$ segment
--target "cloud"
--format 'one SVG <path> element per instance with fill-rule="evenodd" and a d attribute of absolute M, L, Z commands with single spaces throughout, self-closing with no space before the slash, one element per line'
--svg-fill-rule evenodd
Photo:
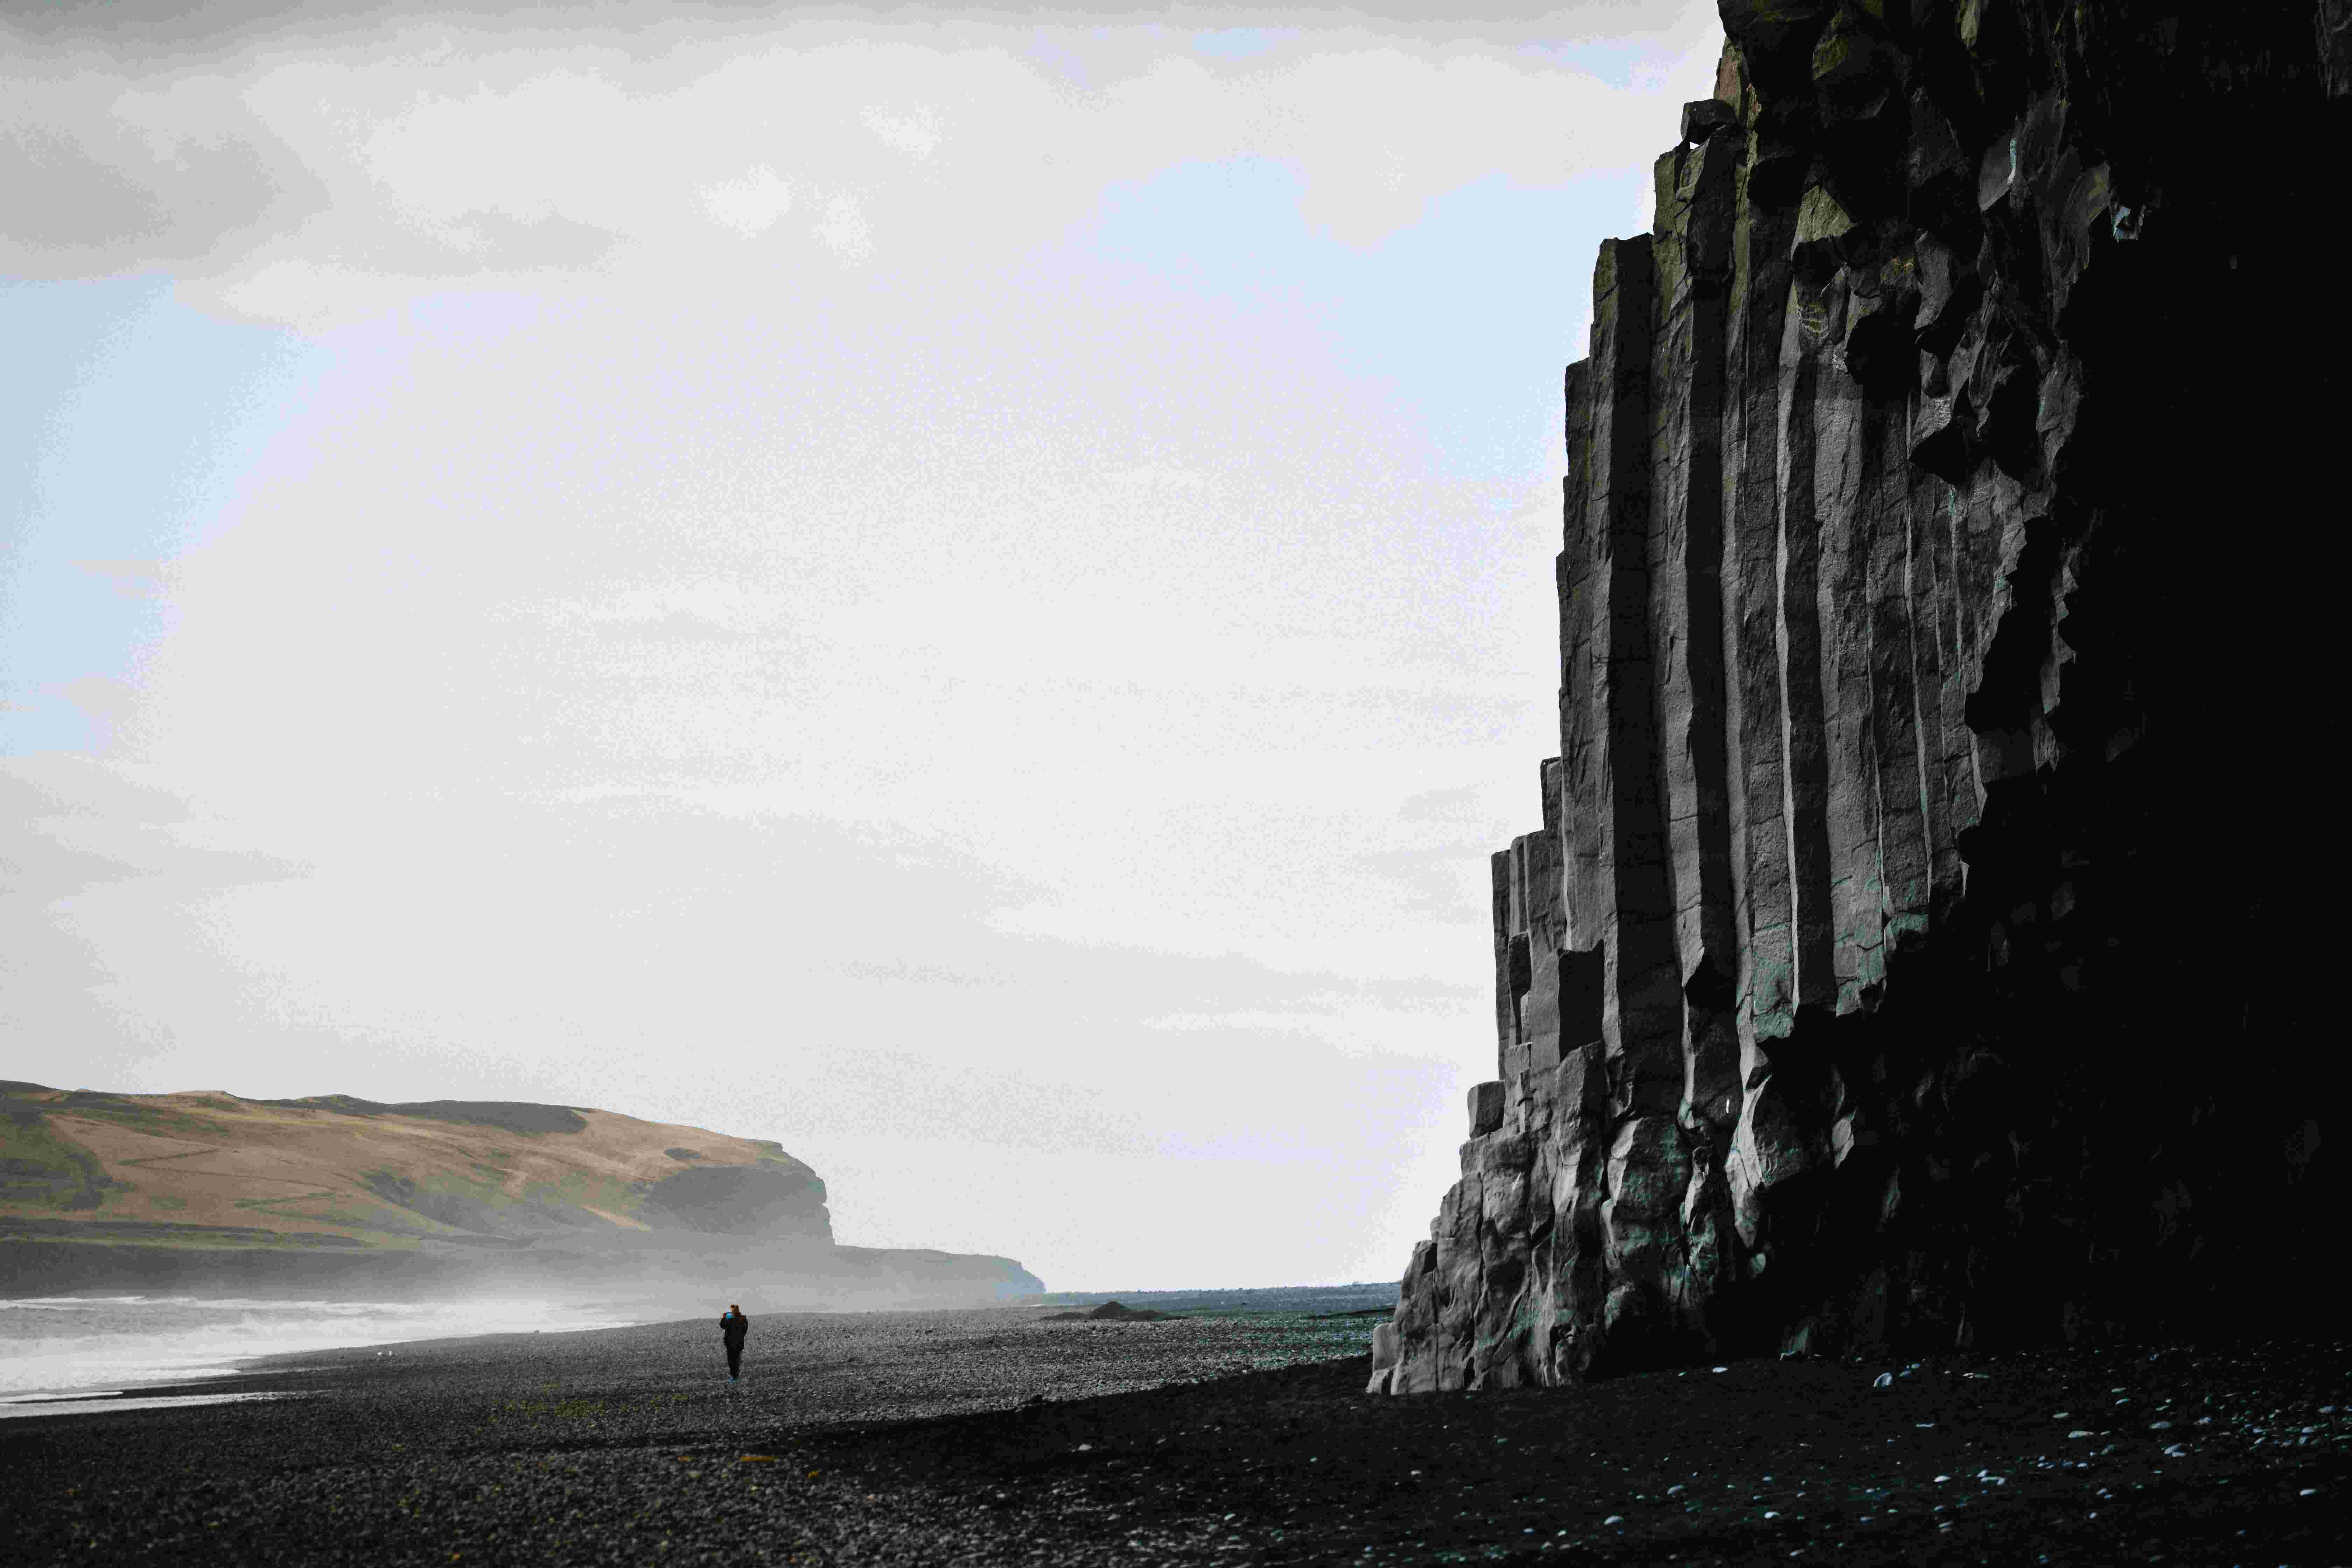
<path fill-rule="evenodd" d="M 849 195 L 835 192 L 825 199 L 824 218 L 814 227 L 813 232 L 836 257 L 846 262 L 860 261 L 870 256 L 874 247 L 871 234 L 858 202 Z"/>
<path fill-rule="evenodd" d="M 163 570 L 162 563 L 155 561 L 110 561 L 82 560 L 72 563 L 76 567 L 105 581 L 117 595 L 126 600 L 143 601 L 158 597 L 163 590 Z"/>
<path fill-rule="evenodd" d="M 45 347 L 57 400 L 42 554 L 12 563 L 11 605 L 74 605 L 25 628 L 45 660 L 13 697 L 70 691 L 110 731 L 103 752 L 10 806 L 2 1015 L 36 1057 L 130 1089 L 236 1080 L 298 1092 L 551 1099 L 780 1137 L 834 1177 L 853 1239 L 1005 1249 L 1064 1277 L 1090 1257 L 1136 1283 L 1391 1273 L 1450 1173 L 1455 1079 L 1490 1071 L 1486 853 L 1538 820 L 1531 767 L 1553 744 L 1558 374 L 1591 234 L 1628 228 L 1673 116 L 1584 51 L 1526 47 L 1605 14 L 1454 31 L 1345 17 L 1198 48 L 1182 28 L 740 11 L 444 14 L 211 3 L 194 14 L 42 12 L 4 65 L 23 142 L 90 211 L 1 219 L 25 268 L 56 276 L 156 267 L 178 289 L 132 320 L 60 283 L 19 295 L 21 322 L 74 298 L 96 324 Z M 299 384 L 208 375 L 212 357 L 289 338 L 309 332 Z M 1322 1238 L 1229 1215 L 1323 1212 L 1343 1203 L 1367 1216 Z M 237 441 L 159 409 L 253 399 Z M 1677 52 L 1698 6 L 1634 10 Z M 81 374 L 108 331 L 142 345 L 114 374 Z M 138 453 L 141 487 L 103 483 L 119 452 Z"/>
<path fill-rule="evenodd" d="M 1184 46 L 1210 55 L 1249 58 L 1335 27 L 1359 26 L 1432 41 L 1474 38 L 1495 45 L 1554 46 L 1565 39 L 1620 38 L 1658 32 L 1676 9 L 1642 0 L 1587 0 L 1568 5 L 1466 0 L 1435 20 L 1426 5 L 1391 0 L 1239 10 L 1227 5 L 1181 5 L 1154 11 L 1150 26 L 1139 26 L 1131 5 L 1063 4 L 1045 6 L 903 5 L 878 15 L 870 9 L 814 8 L 772 0 L 730 0 L 728 4 L 698 7 L 689 19 L 700 30 L 751 30 L 812 16 L 838 29 L 852 31 L 893 26 L 935 29 L 940 26 L 1034 28 L 1045 34 L 1121 31 L 1175 36 Z M 411 0 L 58 0 L 8 14 L 5 26 L 26 47 L 65 47 L 100 44 L 139 56 L 187 58 L 290 35 L 328 41 L 350 34 L 373 36 L 418 14 Z M 568 18 L 558 5 L 462 3 L 435 12 L 453 25 L 528 33 Z M 654 43 L 680 21 L 679 8 L 656 0 L 617 1 L 596 8 L 616 37 Z"/>
<path fill-rule="evenodd" d="M 135 720 L 141 709 L 140 692 L 129 682 L 110 675 L 89 674 L 58 684 L 54 689 L 95 723 L 100 752 L 109 748 L 123 726 Z"/>
<path fill-rule="evenodd" d="M 518 606 L 516 613 L 560 627 L 577 629 L 618 628 L 640 631 L 694 629 L 695 635 L 735 637 L 782 635 L 789 630 L 802 612 L 788 591 L 728 580 L 704 579 L 619 588 L 597 601 L 553 600 Z"/>
<path fill-rule="evenodd" d="M 1212 482 L 1207 476 L 1199 472 L 1164 464 L 1148 464 L 1124 469 L 1108 476 L 1109 483 L 1147 489 L 1162 489 L 1193 491 L 1206 490 Z"/>
<path fill-rule="evenodd" d="M 919 159 L 929 158 L 940 143 L 940 129 L 936 116 L 928 109 L 919 109 L 907 115 L 893 115 L 878 110 L 869 110 L 865 118 L 866 124 L 885 145 Z"/>
<path fill-rule="evenodd" d="M 215 76 L 152 78 L 99 55 L 59 58 L 13 57 L 0 77 L 0 180 L 13 194 L 0 234 L 0 269 L 25 278 L 99 277 L 163 265 L 194 274 L 222 266 L 273 237 L 291 233 L 335 200 L 297 153 L 240 101 L 235 79 Z"/>
<path fill-rule="evenodd" d="M 184 890 L 208 890 L 299 875 L 300 863 L 255 848 L 222 821 L 202 817 L 171 792 L 142 784 L 119 768 L 71 754 L 49 753 L 42 756 L 0 759 L 0 862 L 10 868 L 6 899 L 19 908 L 38 907 L 75 897 L 102 884 L 152 879 L 170 880 Z"/>
<path fill-rule="evenodd" d="M 156 16 L 100 30 L 78 14 L 47 19 L 5 71 L 0 159 L 29 198 L 12 206 L 0 266 L 27 277 L 95 276 L 166 264 L 190 297 L 230 314 L 325 331 L 455 279 L 493 288 L 559 271 L 659 282 L 714 271 L 703 249 L 710 224 L 750 240 L 782 237 L 786 214 L 807 210 L 810 254 L 841 262 L 1021 254 L 1085 216 L 1111 182 L 1142 179 L 1184 160 L 1262 156 L 1297 164 L 1310 221 L 1352 245 L 1371 245 L 1412 221 L 1473 165 L 1540 186 L 1648 157 L 1656 131 L 1628 140 L 1617 105 L 1658 85 L 1614 86 L 1472 26 L 1439 41 L 1422 26 L 1364 18 L 1279 35 L 1264 49 L 1202 57 L 1150 27 L 1072 29 L 1055 37 L 1087 63 L 1081 88 L 1040 61 L 1038 23 L 965 22 L 950 38 L 910 19 L 857 23 L 751 11 L 732 18 L 603 11 L 594 26 L 553 23 L 551 12 L 423 16 L 378 8 L 215 8 L 185 29 Z M 1664 5 L 1614 12 L 1593 27 L 1651 27 L 1675 50 L 1709 47 L 1719 34 L 1689 21 L 1708 6 Z M 167 68 L 141 49 L 182 49 Z"/>
<path fill-rule="evenodd" d="M 768 230 L 793 207 L 793 189 L 763 164 L 751 170 L 740 178 L 707 186 L 702 194 L 705 208 L 716 221 L 749 239 Z"/>

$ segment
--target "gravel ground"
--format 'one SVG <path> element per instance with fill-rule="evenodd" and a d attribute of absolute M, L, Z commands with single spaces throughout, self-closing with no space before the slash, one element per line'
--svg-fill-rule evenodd
<path fill-rule="evenodd" d="M 1780 1359 L 1648 1374 L 1584 1389 L 1365 1399 L 1367 1321 L 1267 1312 L 1149 1323 L 1045 1322 L 1032 1310 L 758 1318 L 740 1392 L 729 1388 L 710 1323 L 455 1341 L 304 1358 L 300 1371 L 206 1386 L 302 1388 L 304 1398 L 14 1420 L 0 1428 L 1 1555 L 22 1562 L 1053 1563 L 1391 1562 L 2347 1563 L 2352 1345 L 2302 1343 L 2200 1352 L 2168 1346 L 1943 1359 L 1910 1365 Z"/>

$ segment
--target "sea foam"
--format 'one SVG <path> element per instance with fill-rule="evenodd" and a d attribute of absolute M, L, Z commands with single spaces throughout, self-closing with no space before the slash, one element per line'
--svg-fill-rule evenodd
<path fill-rule="evenodd" d="M 0 1403 L 20 1395 L 134 1388 L 226 1374 L 247 1358 L 449 1337 L 518 1331 L 575 1331 L 644 1321 L 605 1305 L 521 1300 L 438 1302 L 299 1300 L 129 1295 L 0 1300 Z"/>

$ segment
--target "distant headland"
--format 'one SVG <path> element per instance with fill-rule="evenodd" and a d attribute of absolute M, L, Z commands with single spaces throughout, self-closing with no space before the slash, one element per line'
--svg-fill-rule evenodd
<path fill-rule="evenodd" d="M 782 1307 L 953 1306 L 1034 1296 L 1044 1284 L 1008 1258 L 846 1247 L 835 1242 L 823 1178 L 776 1143 L 580 1107 L 501 1101 L 440 1100 L 388 1104 L 341 1095 L 257 1100 L 217 1090 L 139 1096 L 0 1080 L 0 1296 L 87 1289 L 231 1289 L 263 1293 L 353 1289 L 404 1294 L 505 1288 L 592 1289 L 601 1295 L 689 1293 L 720 1284 Z"/>

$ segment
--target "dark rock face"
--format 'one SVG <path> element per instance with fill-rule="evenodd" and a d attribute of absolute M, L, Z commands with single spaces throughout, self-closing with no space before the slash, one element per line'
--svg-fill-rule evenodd
<path fill-rule="evenodd" d="M 1567 371 L 1559 755 L 1540 769 L 1544 826 L 1494 858 L 1499 1079 L 1475 1091 L 1462 1170 L 1374 1342 L 1375 1392 L 1548 1384 L 1743 1351 L 1965 1346 L 2193 1321 L 2282 1322 L 2327 1310 L 2294 1260 L 2346 1194 L 2346 1069 L 2326 992 L 2293 957 L 2320 931 L 2321 761 L 2344 747 L 2328 618 L 2345 309 L 2293 238 L 2336 202 L 2300 174 L 2352 150 L 2352 28 L 2342 3 L 2188 8 L 2178 17 L 2123 0 L 1889 0 L 1848 5 L 1721 0 L 1727 41 L 1716 100 L 1684 111 L 1681 146 L 1659 158 L 1654 233 L 1601 246 L 1590 357 Z"/>
<path fill-rule="evenodd" d="M 699 1167 L 682 1170 L 654 1184 L 640 1213 L 645 1219 L 696 1232 L 831 1241 L 831 1230 L 824 1183 L 810 1170 L 795 1162 L 791 1165 Z"/>

